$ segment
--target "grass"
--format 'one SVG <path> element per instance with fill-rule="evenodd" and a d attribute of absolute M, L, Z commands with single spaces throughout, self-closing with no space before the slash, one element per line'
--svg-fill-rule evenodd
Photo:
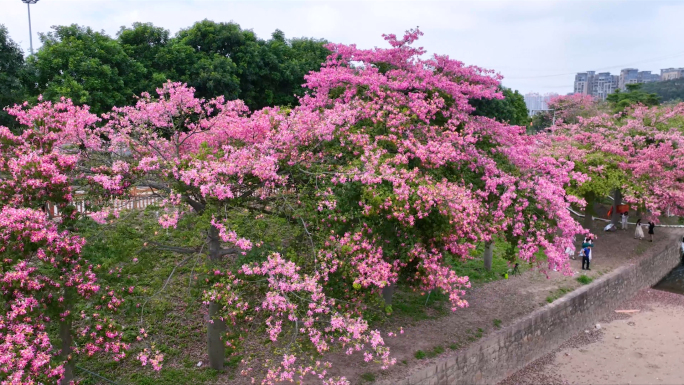
<path fill-rule="evenodd" d="M 442 346 L 436 346 L 430 351 L 429 351 L 426 353 L 428 358 L 432 358 L 438 356 L 438 355 L 443 353 L 445 350 Z"/>
<path fill-rule="evenodd" d="M 473 342 L 477 340 L 478 339 L 482 338 L 484 331 L 482 328 L 478 328 L 474 333 L 470 328 L 466 330 L 467 339 L 469 342 Z"/>
<path fill-rule="evenodd" d="M 553 291 L 552 290 L 551 295 L 546 298 L 546 302 L 551 303 L 567 294 L 567 293 L 572 291 L 572 289 L 568 288 L 560 288 Z"/>
<path fill-rule="evenodd" d="M 446 305 L 449 297 L 436 290 L 431 293 L 421 293 L 413 291 L 409 288 L 400 286 L 399 290 L 395 293 L 392 306 L 394 316 L 409 318 L 415 321 L 437 318 L 448 314 L 449 310 Z"/>
<path fill-rule="evenodd" d="M 594 279 L 584 274 L 580 276 L 575 279 L 581 284 L 585 285 L 591 283 L 593 280 Z"/>
<path fill-rule="evenodd" d="M 367 382 L 374 382 L 376 379 L 374 374 L 370 372 L 365 372 L 367 373 L 364 373 L 360 376 L 362 380 L 366 381 Z"/>
<path fill-rule="evenodd" d="M 650 244 L 651 243 L 647 241 L 643 241 L 639 243 L 635 249 L 635 254 L 638 255 L 642 255 L 648 248 Z"/>
<path fill-rule="evenodd" d="M 434 349 L 429 350 L 426 352 L 422 350 L 419 350 L 414 353 L 415 358 L 420 360 L 422 359 L 429 358 L 433 358 L 443 353 L 444 353 L 445 349 L 443 346 L 439 345 L 432 348 Z"/>
<path fill-rule="evenodd" d="M 478 284 L 503 279 L 504 275 L 512 268 L 504 257 L 509 244 L 497 239 L 494 243 L 493 257 L 492 262 L 492 269 L 488 271 L 484 269 L 483 255 L 484 251 L 484 244 L 481 244 L 470 254 L 475 258 L 467 260 L 460 260 L 451 261 L 451 265 L 458 276 L 468 276 L 471 283 Z M 522 272 L 523 268 L 521 265 L 519 268 Z"/>
<path fill-rule="evenodd" d="M 449 346 L 450 349 L 453 350 L 458 350 L 461 346 L 460 344 L 456 343 L 451 343 Z"/>
<path fill-rule="evenodd" d="M 494 319 L 493 322 L 493 326 L 498 329 L 501 328 L 502 322 L 500 319 Z"/>

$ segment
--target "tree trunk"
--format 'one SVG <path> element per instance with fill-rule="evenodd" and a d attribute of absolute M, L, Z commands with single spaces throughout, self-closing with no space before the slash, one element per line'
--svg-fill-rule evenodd
<path fill-rule="evenodd" d="M 390 305 L 392 304 L 393 294 L 395 293 L 396 289 L 396 283 L 390 283 L 390 284 L 382 288 L 382 295 L 386 305 Z"/>
<path fill-rule="evenodd" d="M 225 359 L 225 347 L 222 339 L 226 330 L 226 323 L 218 317 L 220 306 L 217 302 L 209 302 L 209 317 L 207 327 L 207 338 L 209 361 L 211 368 L 218 371 L 222 371 Z M 209 230 L 209 259 L 211 264 L 218 264 L 221 258 L 220 252 L 221 250 L 219 236 L 218 238 L 219 230 L 212 225 Z"/>
<path fill-rule="evenodd" d="M 60 385 L 69 385 L 74 379 L 74 373 L 73 362 L 70 358 L 72 351 L 73 342 L 72 327 L 72 319 L 70 314 L 65 320 L 59 322 L 59 334 L 61 342 L 61 350 L 60 357 L 64 362 L 64 376 L 59 382 Z M 68 287 L 64 294 L 64 302 L 67 308 L 66 310 L 71 311 L 72 306 L 71 302 L 71 297 Z"/>
<path fill-rule="evenodd" d="M 619 215 L 617 211 L 618 206 L 622 204 L 621 201 L 622 196 L 620 190 L 616 189 L 614 193 L 614 200 L 611 221 L 612 224 L 617 227 L 620 222 L 620 213 Z"/>
<path fill-rule="evenodd" d="M 493 260 L 493 243 L 491 242 L 487 242 L 486 244 L 485 242 L 484 257 L 484 269 L 491 272 Z"/>
<path fill-rule="evenodd" d="M 585 215 L 583 223 L 584 228 L 591 232 L 593 227 L 593 220 L 594 208 L 595 198 L 593 193 L 587 193 L 584 198 L 586 202 Z"/>

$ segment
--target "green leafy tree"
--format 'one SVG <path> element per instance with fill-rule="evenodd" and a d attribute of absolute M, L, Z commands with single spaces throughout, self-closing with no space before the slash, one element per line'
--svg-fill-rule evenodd
<path fill-rule="evenodd" d="M 141 91 L 153 92 L 168 80 L 184 82 L 195 88 L 198 96 L 205 98 L 210 98 L 221 95 L 231 99 L 239 98 L 239 80 L 237 76 L 237 68 L 228 54 L 201 48 L 214 39 L 214 35 L 210 32 L 192 39 L 187 39 L 179 37 L 170 38 L 169 31 L 160 27 L 156 27 L 150 23 L 134 23 L 131 28 L 122 27 L 118 34 L 118 41 L 129 56 L 144 66 L 146 72 L 144 82 L 141 86 Z"/>
<path fill-rule="evenodd" d="M 176 39 L 177 43 L 192 47 L 194 51 L 230 58 L 236 66 L 239 83 L 239 97 L 252 109 L 259 109 L 266 106 L 279 105 L 297 105 L 296 95 L 300 96 L 304 94 L 304 90 L 301 86 L 304 82 L 304 75 L 319 69 L 329 52 L 324 46 L 327 41 L 307 38 L 287 39 L 282 31 L 276 30 L 268 41 L 257 38 L 253 31 L 241 29 L 239 25 L 234 23 L 216 23 L 205 19 L 178 33 Z M 198 91 L 201 96 L 201 87 L 193 84 Z"/>
<path fill-rule="evenodd" d="M 324 46 L 326 41 L 306 38 L 286 39 L 282 31 L 276 30 L 269 40 L 259 39 L 251 30 L 244 30 L 236 23 L 219 23 L 203 20 L 171 37 L 169 30 L 147 23 L 135 23 L 130 27 L 121 27 L 115 40 L 101 32 L 95 32 L 89 28 L 75 25 L 54 27 L 54 31 L 40 37 L 44 45 L 30 61 L 26 85 L 31 85 L 31 96 L 36 97 L 41 93 L 45 98 L 54 100 L 64 96 L 72 99 L 76 104 L 89 104 L 93 112 L 102 113 L 113 107 L 132 103 L 134 94 L 145 92 L 153 93 L 168 80 L 186 83 L 195 89 L 197 97 L 208 98 L 223 96 L 229 99 L 242 99 L 253 110 L 275 105 L 294 106 L 298 104 L 297 96 L 304 95 L 303 83 L 305 74 L 319 69 L 329 52 Z"/>
<path fill-rule="evenodd" d="M 45 99 L 56 100 L 63 96 L 70 98 L 77 104 L 88 104 L 94 113 L 102 113 L 114 106 L 121 106 L 131 103 L 139 85 L 144 81 L 145 69 L 141 64 L 129 57 L 119 43 L 102 32 L 96 32 L 88 27 L 82 27 L 74 24 L 69 26 L 54 26 L 52 32 L 40 35 L 42 46 L 35 55 L 29 58 L 30 74 L 28 81 L 38 85 L 30 89 L 34 97 L 41 93 Z"/>
<path fill-rule="evenodd" d="M 517 90 L 513 91 L 510 88 L 500 87 L 499 90 L 503 95 L 504 99 L 474 99 L 470 101 L 471 105 L 476 108 L 474 115 L 490 117 L 504 123 L 523 126 L 527 125 L 530 121 L 527 108 L 522 95 Z"/>
<path fill-rule="evenodd" d="M 142 65 L 145 72 L 144 80 L 139 85 L 139 91 L 146 91 L 151 92 L 166 82 L 167 76 L 159 64 L 159 60 L 168 56 L 167 51 L 171 40 L 169 31 L 161 27 L 157 27 L 150 23 L 139 23 L 135 22 L 131 28 L 122 27 L 117 34 L 118 41 L 127 55 L 135 60 Z"/>
<path fill-rule="evenodd" d="M 618 89 L 613 93 L 607 96 L 606 100 L 610 105 L 614 112 L 619 112 L 630 106 L 637 104 L 642 104 L 648 106 L 654 106 L 659 104 L 660 100 L 659 96 L 654 93 L 645 92 L 642 88 L 643 84 L 626 84 L 627 89 L 624 93 Z"/>
<path fill-rule="evenodd" d="M 527 132 L 531 134 L 543 132 L 547 129 L 553 125 L 553 111 L 542 111 L 531 117 Z"/>
<path fill-rule="evenodd" d="M 21 79 L 22 73 L 25 65 L 22 51 L 18 45 L 9 37 L 6 27 L 0 24 L 0 124 L 9 127 L 13 127 L 16 122 L 3 109 L 7 106 L 22 102 L 24 95 L 24 91 Z"/>
<path fill-rule="evenodd" d="M 675 102 L 684 100 L 684 78 L 670 80 L 659 82 L 653 82 L 644 84 L 642 88 L 644 92 L 653 93 L 659 96 L 662 102 Z"/>

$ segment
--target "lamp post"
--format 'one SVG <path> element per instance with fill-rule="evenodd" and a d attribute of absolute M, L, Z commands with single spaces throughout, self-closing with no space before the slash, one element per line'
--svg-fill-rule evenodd
<path fill-rule="evenodd" d="M 28 12 L 29 27 L 30 43 L 30 51 L 33 56 L 32 38 L 31 23 L 30 10 L 30 6 L 31 4 L 35 4 L 39 1 L 37 0 L 22 0 L 22 2 L 27 4 Z"/>

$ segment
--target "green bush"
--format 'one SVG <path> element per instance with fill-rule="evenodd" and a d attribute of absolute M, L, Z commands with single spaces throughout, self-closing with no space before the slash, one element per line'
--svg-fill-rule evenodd
<path fill-rule="evenodd" d="M 593 280 L 594 279 L 585 275 L 582 275 L 576 278 L 576 280 L 580 283 L 584 285 L 591 283 Z"/>

